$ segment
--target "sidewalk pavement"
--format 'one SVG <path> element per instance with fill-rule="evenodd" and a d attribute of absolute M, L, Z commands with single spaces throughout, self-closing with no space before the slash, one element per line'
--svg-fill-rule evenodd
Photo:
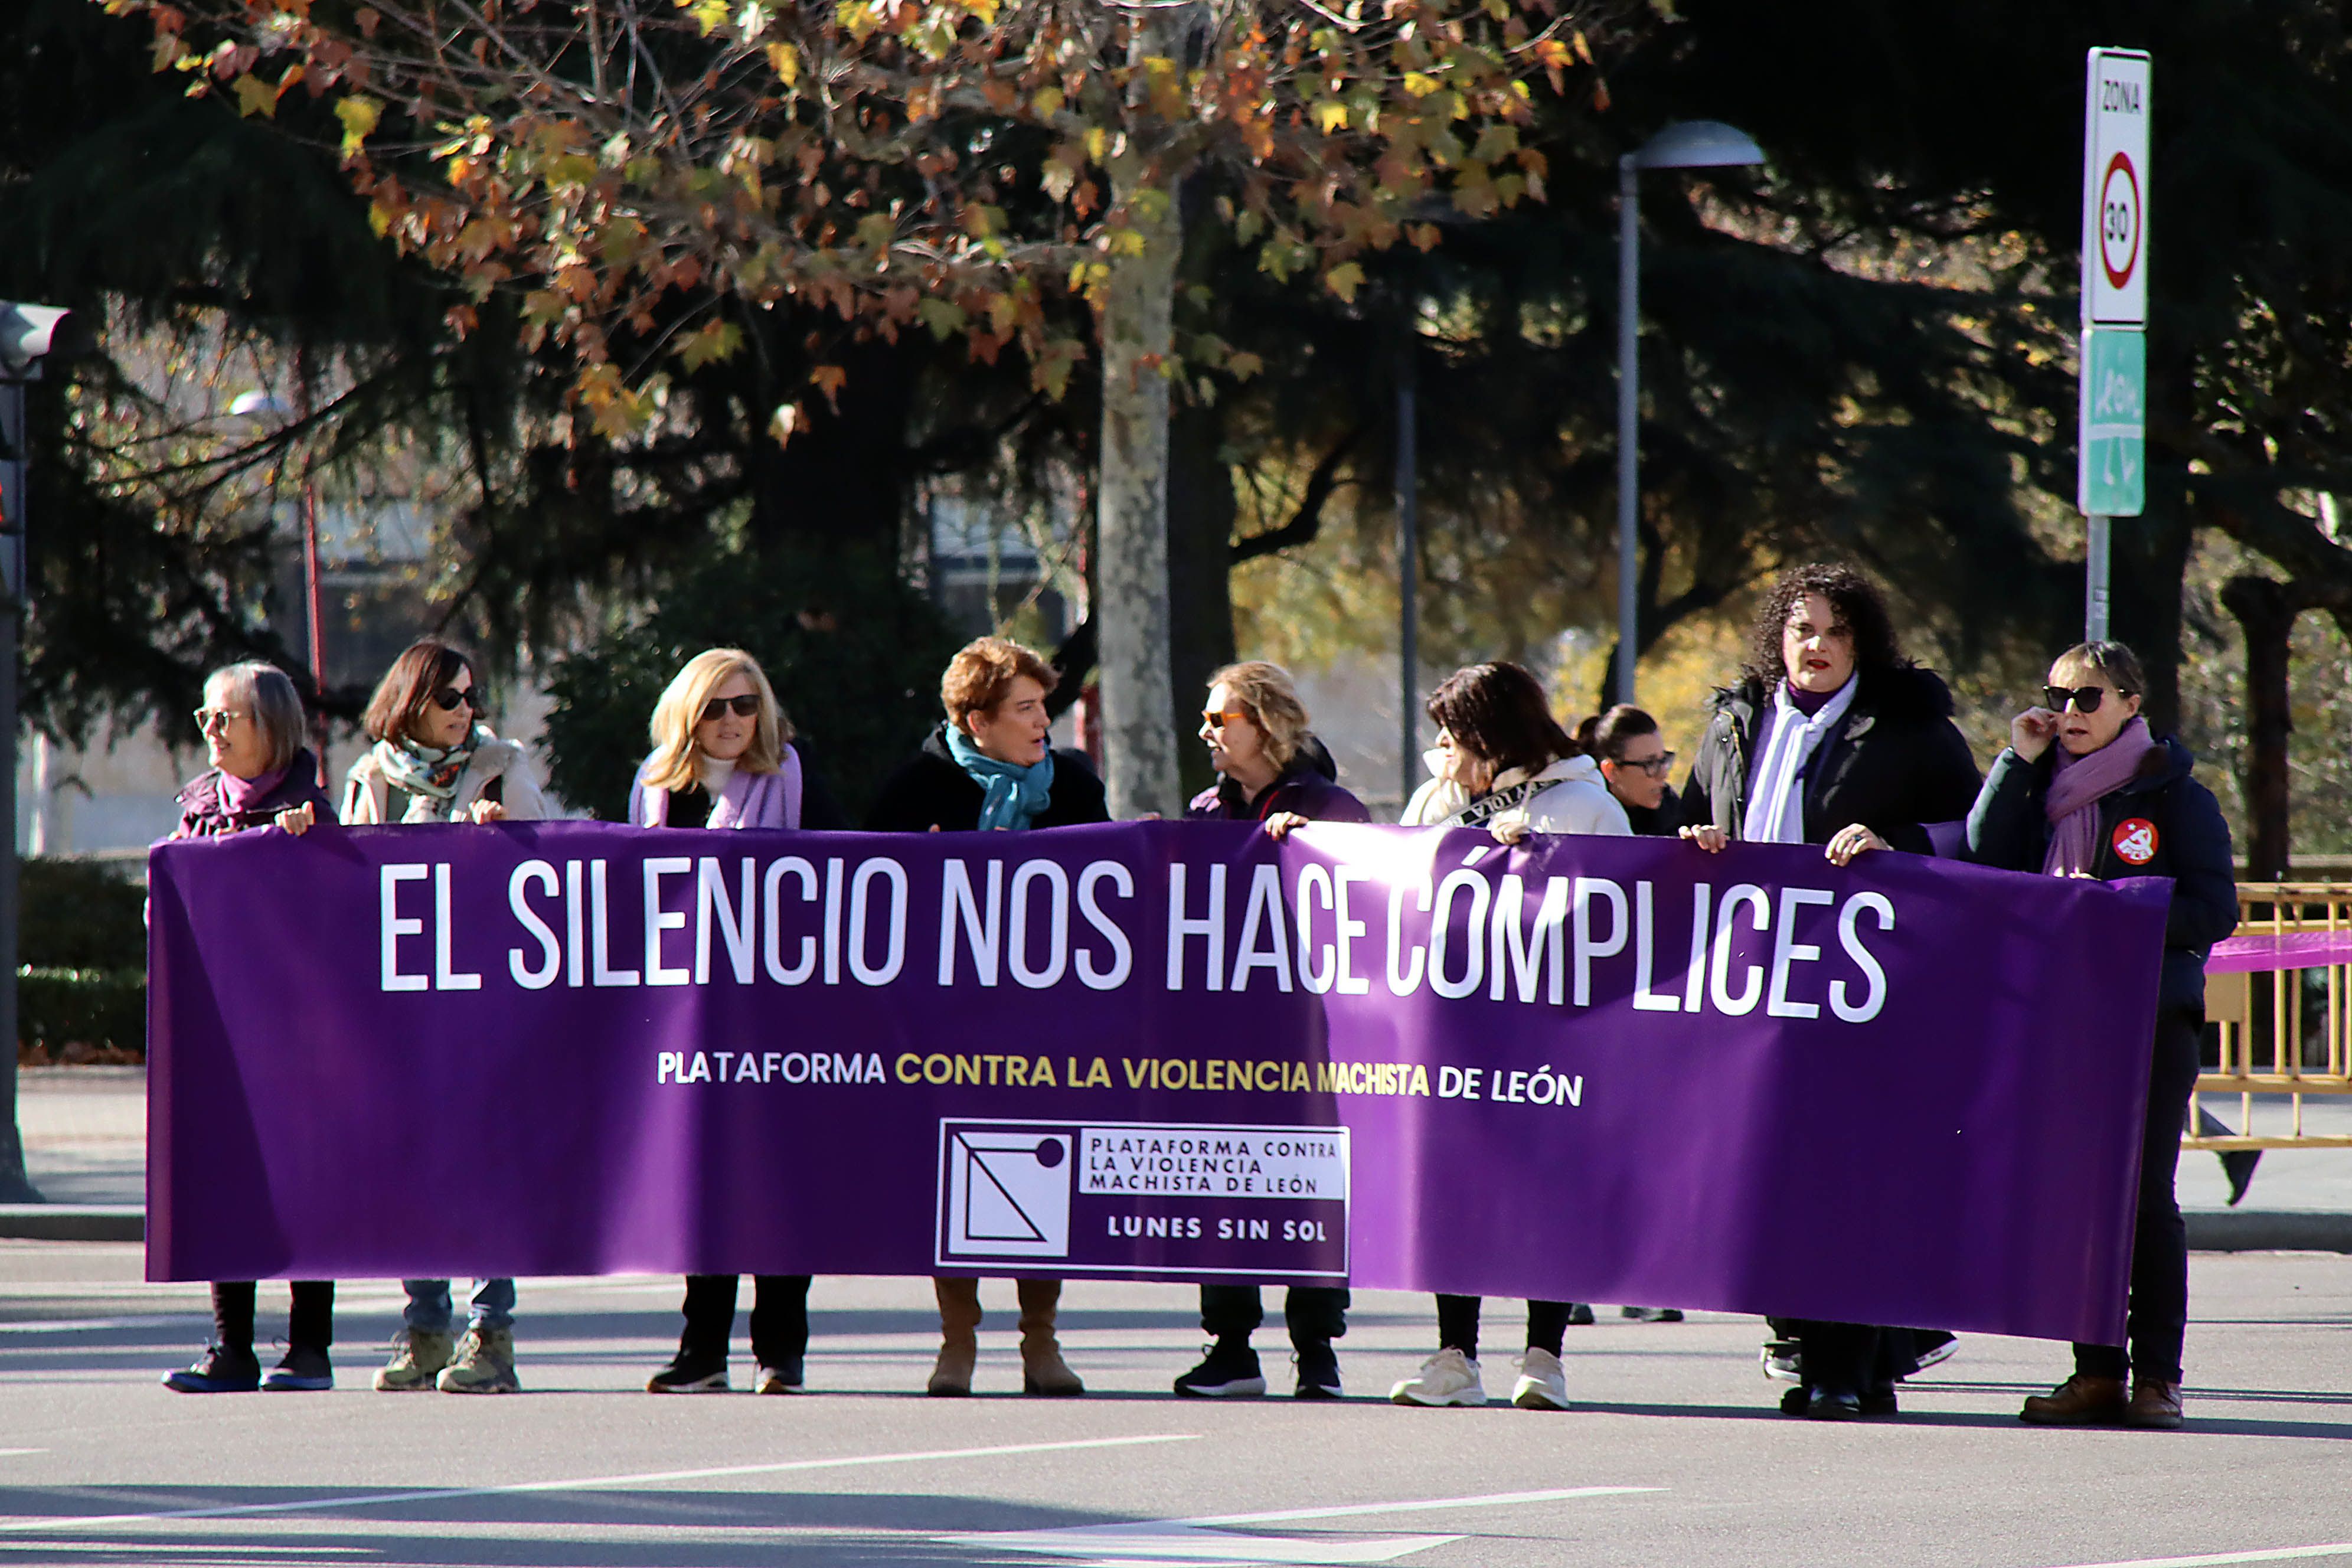
<path fill-rule="evenodd" d="M 143 1068 L 133 1067 L 21 1068 L 19 1074 L 19 1120 L 30 1178 L 47 1201 L 45 1205 L 0 1206 L 0 1237 L 134 1240 L 143 1233 L 146 1109 Z M 2242 1205 L 2231 1210 L 2219 1160 L 2209 1153 L 2184 1152 L 2177 1190 L 2189 1219 L 2191 1247 L 2210 1250 L 2309 1249 L 2352 1252 L 2352 1148 L 2267 1151 Z M 2352 1096 L 2310 1096 L 2304 1101 L 2305 1130 L 2315 1133 L 2352 1134 Z M 2290 1110 L 2286 1096 L 2256 1097 L 2252 1127 L 2259 1132 L 2284 1131 Z M 2203 1107 L 2236 1129 L 2243 1121 L 2238 1096 L 2208 1095 Z"/>

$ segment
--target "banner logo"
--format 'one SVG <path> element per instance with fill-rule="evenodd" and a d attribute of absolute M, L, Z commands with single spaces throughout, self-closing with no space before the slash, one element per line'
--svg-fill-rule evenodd
<path fill-rule="evenodd" d="M 945 1270 L 1030 1265 L 1062 1272 L 1103 1272 L 1190 1279 L 1223 1274 L 1308 1280 L 1345 1279 L 1348 1268 L 1350 1133 L 1342 1127 L 950 1120 L 940 1121 L 936 1266 Z"/>

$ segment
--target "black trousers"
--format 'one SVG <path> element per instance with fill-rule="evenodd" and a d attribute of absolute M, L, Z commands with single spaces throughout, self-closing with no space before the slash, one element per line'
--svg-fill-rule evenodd
<path fill-rule="evenodd" d="M 1436 1296 L 1440 1349 L 1457 1349 L 1471 1360 L 1477 1360 L 1482 1297 L 1440 1294 Z M 1528 1303 L 1527 1348 L 1541 1349 L 1557 1355 L 1561 1352 L 1570 1310 L 1570 1303 L 1530 1300 Z"/>
<path fill-rule="evenodd" d="M 1857 1394 L 1897 1382 L 1916 1368 L 1916 1355 L 1913 1330 L 1821 1321 L 1770 1319 L 1775 1334 L 1801 1342 L 1801 1373 L 1806 1385 Z"/>
<path fill-rule="evenodd" d="M 2083 1374 L 2121 1379 L 2131 1376 L 2173 1384 L 2182 1382 L 2182 1358 L 2188 1311 L 2188 1248 L 2175 1187 L 2179 1144 L 2199 1070 L 2202 1017 L 2196 1012 L 2172 1011 L 2159 1016 L 2146 1119 L 2128 1300 L 2127 1346 L 2075 1345 L 2075 1370 Z"/>
<path fill-rule="evenodd" d="M 289 1285 L 291 1298 L 287 1340 L 289 1345 L 325 1350 L 331 1345 L 335 1285 L 331 1281 L 293 1281 Z M 211 1286 L 215 1340 L 226 1349 L 250 1352 L 254 1346 L 257 1292 L 256 1282 L 217 1282 Z"/>
<path fill-rule="evenodd" d="M 1347 1287 L 1293 1286 L 1286 1290 L 1285 1321 L 1293 1344 L 1328 1342 L 1343 1336 L 1346 1331 L 1346 1313 L 1352 1301 Z M 1215 1339 L 1245 1338 L 1263 1323 L 1264 1310 L 1260 1289 L 1257 1285 L 1203 1284 L 1200 1288 L 1202 1330 Z"/>
<path fill-rule="evenodd" d="M 812 1276 L 755 1276 L 750 1325 L 752 1352 L 760 1366 L 782 1367 L 803 1357 L 809 1335 L 807 1300 Z M 724 1359 L 729 1352 L 736 1313 L 740 1277 L 731 1275 L 687 1276 L 683 1311 L 685 1321 L 679 1347 L 684 1354 Z"/>

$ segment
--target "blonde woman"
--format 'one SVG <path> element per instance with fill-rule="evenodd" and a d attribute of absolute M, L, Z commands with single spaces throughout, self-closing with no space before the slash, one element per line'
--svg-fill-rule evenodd
<path fill-rule="evenodd" d="M 641 766 L 630 795 L 629 821 L 639 827 L 842 830 L 850 826 L 792 745 L 793 731 L 757 659 L 739 648 L 707 649 L 688 662 L 657 700 L 650 725 L 655 749 Z M 687 1277 L 680 1348 L 672 1362 L 650 1376 L 648 1393 L 724 1393 L 740 1277 L 718 1274 Z M 759 1394 L 788 1394 L 803 1391 L 810 1276 L 756 1276 L 750 1327 Z"/>

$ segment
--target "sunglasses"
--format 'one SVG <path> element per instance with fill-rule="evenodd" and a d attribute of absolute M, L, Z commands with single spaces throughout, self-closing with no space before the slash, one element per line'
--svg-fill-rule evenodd
<path fill-rule="evenodd" d="M 1221 731 L 1234 722 L 1247 721 L 1251 715 L 1244 710 L 1204 710 L 1202 715 L 1203 726 L 1210 729 Z"/>
<path fill-rule="evenodd" d="M 192 712 L 201 733 L 211 734 L 216 727 L 225 731 L 231 721 L 249 716 L 242 710 L 205 708 L 198 708 Z"/>
<path fill-rule="evenodd" d="M 730 711 L 739 718 L 753 718 L 761 711 L 761 700 L 757 694 L 745 694 L 730 698 L 714 698 L 708 701 L 701 711 L 699 722 L 718 721 Z"/>
<path fill-rule="evenodd" d="M 1676 758 L 1676 752 L 1667 750 L 1654 758 L 1636 762 L 1623 759 L 1616 759 L 1616 766 L 1639 769 L 1652 777 L 1664 777 L 1668 774 Z"/>
<path fill-rule="evenodd" d="M 2046 706 L 2055 712 L 2064 712 L 2071 701 L 2077 710 L 2085 715 L 2096 712 L 2100 708 L 2107 689 L 2095 684 L 2074 689 L 2045 685 L 2043 691 Z"/>
<path fill-rule="evenodd" d="M 455 688 L 443 688 L 432 693 L 431 701 L 444 712 L 453 712 L 462 706 L 477 711 L 475 692 L 469 688 L 462 690 Z"/>

